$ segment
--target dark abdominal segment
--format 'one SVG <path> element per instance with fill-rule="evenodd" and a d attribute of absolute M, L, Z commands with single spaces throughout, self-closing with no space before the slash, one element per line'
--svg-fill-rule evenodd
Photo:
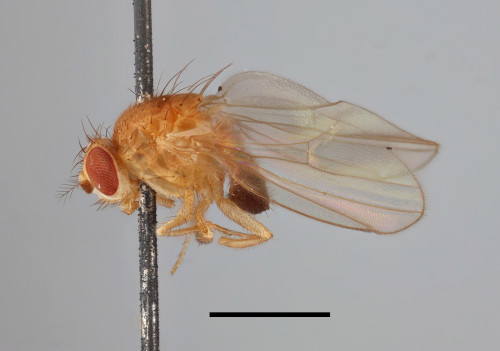
<path fill-rule="evenodd" d="M 239 207 L 245 211 L 254 214 L 258 214 L 269 209 L 269 198 L 265 181 L 260 177 L 251 173 L 244 176 L 242 180 L 246 184 L 246 188 L 232 178 L 230 178 L 230 186 L 228 195 L 228 199 L 235 203 Z M 254 191 L 248 190 L 250 189 L 254 189 Z"/>

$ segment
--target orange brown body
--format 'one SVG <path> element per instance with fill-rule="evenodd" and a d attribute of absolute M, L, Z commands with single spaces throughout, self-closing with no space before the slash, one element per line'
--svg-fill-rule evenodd
<path fill-rule="evenodd" d="M 267 210 L 271 202 L 306 216 L 338 226 L 379 233 L 395 233 L 410 226 L 420 219 L 424 211 L 424 199 L 420 186 L 411 172 L 426 165 L 437 152 L 438 144 L 412 135 L 367 110 L 342 101 L 330 103 L 304 87 L 283 78 L 260 72 L 244 72 L 229 78 L 219 89 L 216 95 L 203 96 L 203 92 L 218 74 L 210 77 L 199 95 L 192 91 L 201 83 L 193 85 L 185 94 L 176 94 L 173 87 L 169 94 L 157 96 L 127 108 L 115 122 L 112 138 L 89 137 L 89 145 L 83 150 L 82 168 L 77 181 L 84 191 L 96 193 L 102 203 L 119 204 L 123 212 L 130 214 L 138 207 L 139 183 L 144 182 L 156 191 L 158 204 L 172 208 L 176 199 L 183 201 L 175 218 L 157 228 L 157 235 L 186 236 L 186 246 L 192 233 L 201 244 L 213 241 L 214 230 L 222 233 L 219 244 L 240 249 L 270 240 L 272 233 L 252 216 Z M 205 219 L 205 213 L 214 202 L 223 214 L 247 231 L 241 232 L 222 227 Z"/>

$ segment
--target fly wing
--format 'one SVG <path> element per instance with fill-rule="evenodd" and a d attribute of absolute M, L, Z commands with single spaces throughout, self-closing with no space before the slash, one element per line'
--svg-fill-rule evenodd
<path fill-rule="evenodd" d="M 425 165 L 437 152 L 438 144 L 417 137 L 397 127 L 371 112 L 347 102 L 330 103 L 308 89 L 289 80 L 262 72 L 245 72 L 232 77 L 223 84 L 216 95 L 207 97 L 202 108 L 212 115 L 215 123 L 230 123 L 235 130 L 236 142 L 220 145 L 227 150 L 221 160 L 235 180 L 245 186 L 245 179 L 239 179 L 238 174 L 253 174 L 263 178 L 271 201 L 291 210 L 321 221 L 345 227 L 381 233 L 391 233 L 399 231 L 413 224 L 422 216 L 424 209 L 424 200 L 421 188 L 411 172 Z M 254 188 L 247 189 L 260 196 L 265 189 Z"/>

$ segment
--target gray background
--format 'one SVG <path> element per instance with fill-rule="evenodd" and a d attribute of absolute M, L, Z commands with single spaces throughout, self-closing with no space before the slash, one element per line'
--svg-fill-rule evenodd
<path fill-rule="evenodd" d="M 385 237 L 328 226 L 277 208 L 260 217 L 276 236 L 268 243 L 251 249 L 233 250 L 216 245 L 191 245 L 175 277 L 168 274 L 182 246 L 182 239 L 159 239 L 161 350 L 180 350 L 495 350 L 499 348 L 500 309 L 498 204 L 499 192 L 500 33 L 498 1 L 388 1 L 194 1 L 153 1 L 155 77 L 169 77 L 190 60 L 197 58 L 183 76 L 186 84 L 233 62 L 218 82 L 242 70 L 264 70 L 296 80 L 332 101 L 344 98 L 374 111 L 407 130 L 442 144 L 440 153 L 429 166 L 417 174 L 427 196 L 427 213 L 418 224 L 398 235 Z M 55 199 L 57 188 L 67 180 L 82 132 L 81 121 L 89 117 L 93 122 L 108 125 L 134 100 L 133 57 L 133 14 L 131 1 L 3 1 L 0 5 L 1 46 L 0 89 L 1 210 L 0 215 L 0 350 L 139 350 L 138 277 L 136 215 L 125 216 L 116 207 L 96 212 L 95 198 L 78 190 L 66 205 Z M 209 311 L 331 311 L 330 319 L 209 319 Z M 208 216 L 216 222 L 226 223 L 214 208 Z M 162 209 L 158 219 L 164 220 L 173 213 Z"/>

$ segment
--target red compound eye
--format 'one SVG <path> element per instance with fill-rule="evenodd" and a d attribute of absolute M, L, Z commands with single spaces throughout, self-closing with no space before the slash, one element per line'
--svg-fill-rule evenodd
<path fill-rule="evenodd" d="M 92 185 L 105 195 L 109 196 L 115 194 L 118 188 L 118 179 L 117 172 L 110 154 L 100 147 L 94 147 L 86 157 L 85 166 L 87 174 Z"/>

